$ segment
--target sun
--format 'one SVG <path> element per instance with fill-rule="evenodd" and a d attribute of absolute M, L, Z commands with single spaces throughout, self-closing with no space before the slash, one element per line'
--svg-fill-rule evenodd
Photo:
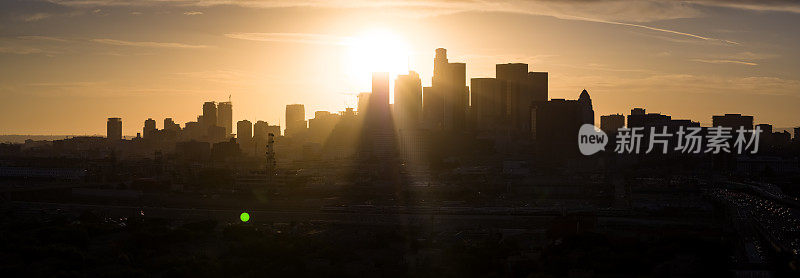
<path fill-rule="evenodd" d="M 347 48 L 344 62 L 346 75 L 353 81 L 362 86 L 365 85 L 363 81 L 367 81 L 366 85 L 369 85 L 372 72 L 389 72 L 392 80 L 399 74 L 406 74 L 409 69 L 409 53 L 408 46 L 403 38 L 387 30 L 379 29 L 375 29 L 363 33 L 357 36 L 347 38 L 344 42 Z"/>

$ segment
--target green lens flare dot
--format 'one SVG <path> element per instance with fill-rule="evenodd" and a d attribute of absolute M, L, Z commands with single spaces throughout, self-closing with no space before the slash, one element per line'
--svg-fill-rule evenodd
<path fill-rule="evenodd" d="M 247 212 L 243 212 L 242 214 L 241 212 L 240 218 L 242 222 L 248 222 L 250 218 L 249 214 Z"/>

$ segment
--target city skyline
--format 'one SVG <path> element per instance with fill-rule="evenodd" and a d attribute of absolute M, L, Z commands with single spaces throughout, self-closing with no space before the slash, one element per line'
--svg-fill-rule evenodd
<path fill-rule="evenodd" d="M 800 277 L 800 75 L 800 0 L 98 0 L 1 0 L 0 9 L 0 239 L 4 271 L 29 276 L 286 277 Z"/>
<path fill-rule="evenodd" d="M 571 98 L 583 88 L 591 92 L 597 108 L 595 121 L 599 123 L 599 116 L 626 112 L 637 106 L 710 125 L 712 115 L 739 113 L 758 116 L 758 120 L 779 127 L 796 126 L 799 83 L 796 79 L 796 31 L 790 23 L 797 18 L 797 7 L 790 3 L 759 3 L 732 5 L 711 1 L 671 4 L 645 2 L 635 5 L 636 13 L 619 12 L 624 1 L 589 3 L 590 8 L 605 4 L 611 7 L 588 14 L 579 4 L 536 2 L 527 5 L 512 1 L 495 6 L 456 1 L 446 5 L 416 3 L 430 13 L 415 12 L 412 4 L 389 4 L 380 2 L 363 9 L 348 1 L 338 10 L 321 3 L 272 5 L 264 2 L 194 5 L 180 5 L 173 2 L 90 2 L 56 1 L 26 5 L 11 1 L 2 4 L 9 13 L 0 14 L 4 27 L 0 41 L 0 60 L 18 66 L 4 69 L 0 92 L 9 99 L 4 102 L 0 134 L 104 134 L 102 119 L 118 116 L 133 122 L 170 117 L 180 123 L 194 120 L 194 108 L 206 100 L 225 101 L 230 94 L 237 107 L 233 119 L 263 120 L 285 126 L 284 104 L 305 103 L 307 119 L 316 111 L 338 111 L 357 106 L 357 95 L 369 90 L 370 67 L 376 66 L 359 54 L 378 56 L 389 53 L 380 66 L 388 66 L 394 77 L 403 68 L 418 72 L 423 86 L 430 86 L 433 67 L 431 49 L 448 47 L 451 60 L 466 63 L 467 78 L 494 77 L 494 64 L 513 62 L 529 63 L 532 71 L 550 71 L 550 98 Z M 141 128 L 125 124 L 123 134 L 130 137 Z M 737 24 L 739 16 L 749 20 L 750 25 Z M 212 28 L 203 22 L 226 22 Z M 83 27 L 78 29 L 53 27 L 58 25 Z M 399 58 L 408 53 L 405 67 Z M 88 107 L 75 114 L 73 107 Z M 226 20 L 232 15 L 238 15 L 240 20 Z M 283 19 L 303 25 L 281 23 Z M 389 49 L 373 49 L 387 44 Z"/>

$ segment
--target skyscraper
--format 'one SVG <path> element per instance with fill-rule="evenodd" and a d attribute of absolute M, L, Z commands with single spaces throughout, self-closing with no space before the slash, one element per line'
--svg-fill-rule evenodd
<path fill-rule="evenodd" d="M 122 122 L 121 118 L 108 118 L 107 121 L 107 138 L 112 141 L 118 141 L 122 139 Z"/>
<path fill-rule="evenodd" d="M 505 64 L 496 64 L 496 78 L 501 81 L 501 85 L 502 89 L 505 93 L 506 99 L 506 116 L 510 125 L 516 130 L 522 132 L 529 130 L 530 112 L 530 106 L 533 99 L 533 93 L 531 92 L 528 80 L 528 65 L 523 63 L 509 63 Z"/>
<path fill-rule="evenodd" d="M 372 119 L 372 124 L 385 125 L 390 118 L 389 109 L 389 72 L 374 72 L 372 75 L 372 91 L 370 97 L 370 106 L 368 114 L 368 117 Z"/>
<path fill-rule="evenodd" d="M 422 90 L 420 77 L 416 72 L 410 71 L 408 75 L 399 75 L 395 81 L 394 100 L 394 110 L 399 129 L 405 129 L 418 128 L 420 123 L 420 119 L 422 111 Z"/>
<path fill-rule="evenodd" d="M 144 122 L 143 133 L 142 131 L 143 138 L 144 138 L 148 139 L 153 137 L 151 136 L 157 131 L 156 122 L 156 121 L 151 118 L 149 118 Z"/>
<path fill-rule="evenodd" d="M 357 110 L 359 114 L 360 115 L 365 116 L 369 108 L 369 100 L 371 93 L 368 92 L 358 93 L 358 97 Z"/>
<path fill-rule="evenodd" d="M 199 121 L 201 124 L 204 132 L 207 132 L 209 127 L 217 125 L 217 107 L 215 102 L 205 102 L 203 105 L 203 111 L 202 120 Z"/>
<path fill-rule="evenodd" d="M 267 130 L 268 124 L 267 122 L 259 120 L 253 125 L 253 138 L 257 140 L 264 139 L 266 139 L 268 134 Z"/>
<path fill-rule="evenodd" d="M 434 60 L 434 72 L 432 80 L 432 86 L 424 88 L 423 115 L 426 125 L 430 128 L 452 131 L 463 130 L 466 126 L 466 114 L 469 103 L 469 91 L 466 85 L 466 65 L 463 63 L 450 63 L 447 57 L 446 49 L 438 48 Z"/>
<path fill-rule="evenodd" d="M 232 134 L 232 121 L 233 123 L 232 114 L 232 104 L 229 100 L 228 102 L 220 102 L 217 106 L 217 125 L 225 128 L 227 134 Z"/>
<path fill-rule="evenodd" d="M 501 91 L 500 81 L 495 78 L 472 78 L 470 87 L 471 91 L 472 106 L 478 130 L 488 130 L 494 128 L 501 122 L 504 117 L 505 105 L 504 95 Z"/>
<path fill-rule="evenodd" d="M 286 119 L 286 136 L 293 136 L 304 133 L 307 128 L 307 123 L 305 119 L 305 110 L 303 104 L 290 104 L 286 105 L 286 109 L 285 113 Z"/>
<path fill-rule="evenodd" d="M 248 120 L 242 120 L 237 122 L 237 129 L 236 133 L 238 141 L 241 144 L 247 142 L 249 142 L 253 137 L 253 127 L 252 123 Z"/>
<path fill-rule="evenodd" d="M 592 102 L 587 90 L 584 89 L 579 96 L 578 102 L 582 107 L 582 122 L 585 124 L 590 124 L 594 125 L 594 112 L 592 106 Z"/>

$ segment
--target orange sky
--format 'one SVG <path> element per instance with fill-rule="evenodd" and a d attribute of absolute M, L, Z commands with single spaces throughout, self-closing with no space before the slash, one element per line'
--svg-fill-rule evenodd
<path fill-rule="evenodd" d="M 195 119 L 204 101 L 224 101 L 232 94 L 235 120 L 280 122 L 286 103 L 304 103 L 309 117 L 317 110 L 337 111 L 356 104 L 356 94 L 369 90 L 369 68 L 388 66 L 393 72 L 405 66 L 420 73 L 424 85 L 430 84 L 434 48 L 447 47 L 451 61 L 466 62 L 468 77 L 494 77 L 494 63 L 529 62 L 530 70 L 550 72 L 550 97 L 575 99 L 584 87 L 591 94 L 597 115 L 628 113 L 633 106 L 710 124 L 711 114 L 738 113 L 754 115 L 757 123 L 771 123 L 778 127 L 800 126 L 800 82 L 797 77 L 800 70 L 800 6 L 787 1 L 594 1 L 410 1 L 54 1 L 50 2 L 4 1 L 0 6 L 0 134 L 104 134 L 106 117 L 122 116 L 126 136 L 140 132 L 144 119 L 156 118 L 160 129 L 163 117 L 171 117 L 181 123 Z"/>

